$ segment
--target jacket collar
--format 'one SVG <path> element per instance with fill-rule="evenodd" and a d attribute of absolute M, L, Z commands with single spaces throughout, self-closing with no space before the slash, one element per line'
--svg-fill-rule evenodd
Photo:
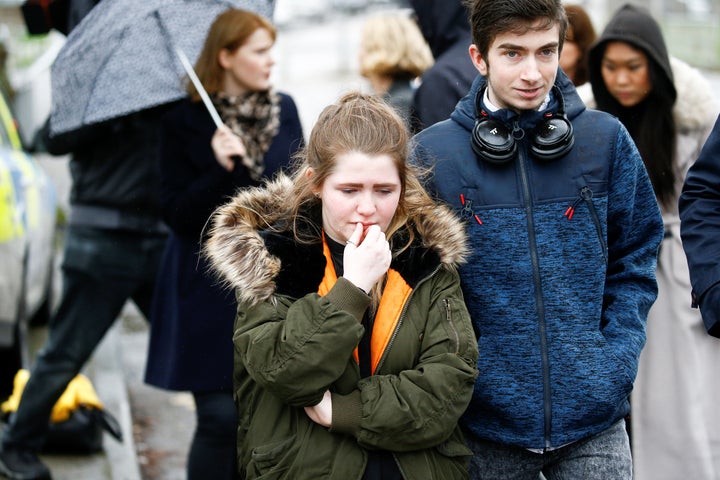
<path fill-rule="evenodd" d="M 487 79 L 479 74 L 475 79 L 467 95 L 460 100 L 451 116 L 452 119 L 468 130 L 472 130 L 476 117 L 475 98 L 484 88 Z M 565 112 L 568 119 L 572 121 L 579 114 L 587 108 L 579 96 L 573 84 L 562 70 L 558 68 L 556 79 L 554 84 L 562 95 L 565 105 Z M 509 124 L 516 119 L 520 119 L 520 126 L 525 129 L 533 128 L 542 118 L 542 112 L 534 111 L 523 112 L 521 116 L 512 110 L 502 109 L 490 114 L 491 116 Z M 548 110 L 555 111 L 558 107 L 557 99 L 553 99 L 548 106 Z"/>
<path fill-rule="evenodd" d="M 292 188 L 291 180 L 286 175 L 280 175 L 263 187 L 243 189 L 229 203 L 218 209 L 211 220 L 212 227 L 204 251 L 215 271 L 226 285 L 236 289 L 239 301 L 256 303 L 268 299 L 276 292 L 282 292 L 297 298 L 309 292 L 315 292 L 324 274 L 325 259 L 321 245 L 319 211 L 309 210 L 301 221 L 303 230 L 307 232 L 310 242 L 297 242 L 291 233 L 267 227 L 280 225 L 288 220 L 282 211 L 283 199 Z M 401 255 L 393 260 L 392 266 L 411 286 L 439 265 L 457 266 L 466 260 L 467 250 L 464 226 L 448 207 L 438 204 L 432 211 L 424 212 L 415 228 L 420 239 Z"/>

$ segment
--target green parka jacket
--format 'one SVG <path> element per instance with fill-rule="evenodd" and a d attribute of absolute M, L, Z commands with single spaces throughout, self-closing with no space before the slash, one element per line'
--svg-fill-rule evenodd
<path fill-rule="evenodd" d="M 365 469 L 368 450 L 391 450 L 405 480 L 467 479 L 467 461 L 471 454 L 456 423 L 470 401 L 477 372 L 477 344 L 461 291 L 456 265 L 463 261 L 466 252 L 464 228 L 447 208 L 439 206 L 415 226 L 417 234 L 414 244 L 393 260 L 385 291 L 400 284 L 398 297 L 386 301 L 391 314 L 376 315 L 372 338 L 373 376 L 362 378 L 353 352 L 363 334 L 362 317 L 371 302 L 370 297 L 342 277 L 335 281 L 332 263 L 327 261 L 320 230 L 319 208 L 311 209 L 305 219 L 306 232 L 317 239 L 311 243 L 297 242 L 291 233 L 260 229 L 286 221 L 279 212 L 280 199 L 291 190 L 290 180 L 281 176 L 265 188 L 245 190 L 216 212 L 206 253 L 222 278 L 235 288 L 239 304 L 234 336 L 236 402 L 239 410 L 238 457 L 240 471 L 248 479 L 325 479 L 360 480 Z M 325 428 L 311 421 L 302 407 L 317 405 L 328 388 L 332 394 L 332 428 Z M 317 293 L 324 282 L 329 282 L 323 296 Z M 379 311 L 383 311 L 384 295 Z"/>

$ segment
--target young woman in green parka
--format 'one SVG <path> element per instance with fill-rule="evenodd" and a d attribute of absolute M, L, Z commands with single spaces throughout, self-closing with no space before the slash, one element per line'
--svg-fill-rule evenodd
<path fill-rule="evenodd" d="M 222 279 L 235 289 L 239 305 L 235 326 L 235 397 L 239 412 L 238 447 L 239 470 L 246 479 L 430 480 L 467 478 L 466 462 L 471 454 L 456 423 L 470 401 L 476 375 L 477 343 L 464 301 L 456 268 L 467 255 L 464 227 L 449 209 L 432 201 L 407 162 L 409 137 L 402 119 L 378 97 L 352 92 L 323 110 L 310 135 L 309 141 L 291 176 L 281 174 L 261 187 L 242 191 L 214 213 L 205 253 Z"/>

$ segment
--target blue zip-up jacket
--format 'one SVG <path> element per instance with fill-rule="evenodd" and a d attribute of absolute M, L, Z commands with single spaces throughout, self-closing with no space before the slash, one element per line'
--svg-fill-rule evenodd
<path fill-rule="evenodd" d="M 628 399 L 636 374 L 639 356 L 645 341 L 646 315 L 657 294 L 655 275 L 657 251 L 663 235 L 663 223 L 651 185 L 633 141 L 621 123 L 608 114 L 586 109 L 568 78 L 559 70 L 556 82 L 564 98 L 566 114 L 574 127 L 574 147 L 562 158 L 544 163 L 531 157 L 527 146 L 533 128 L 542 118 L 542 112 L 524 112 L 521 116 L 504 109 L 490 115 L 524 131 L 515 160 L 501 167 L 478 159 L 471 148 L 470 136 L 475 120 L 475 97 L 485 80 L 478 76 L 468 95 L 459 102 L 450 119 L 426 129 L 415 137 L 414 161 L 435 168 L 428 188 L 464 216 L 473 256 L 460 270 L 464 294 L 479 341 L 479 375 L 471 403 L 462 420 L 467 431 L 478 438 L 534 449 L 558 447 L 599 433 L 629 413 Z M 558 101 L 553 97 L 546 111 L 557 111 Z"/>

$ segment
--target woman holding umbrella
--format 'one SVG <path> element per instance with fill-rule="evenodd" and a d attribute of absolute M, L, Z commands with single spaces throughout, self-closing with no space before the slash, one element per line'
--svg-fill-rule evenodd
<path fill-rule="evenodd" d="M 249 11 L 231 9 L 219 15 L 211 27 L 195 67 L 197 74 L 224 123 L 216 128 L 192 83 L 188 87 L 188 98 L 165 116 L 160 145 L 161 204 L 163 217 L 171 230 L 160 273 L 152 312 L 149 350 L 145 378 L 146 383 L 170 390 L 192 391 L 196 406 L 197 424 L 188 459 L 188 479 L 237 479 L 236 444 L 237 413 L 232 395 L 233 327 L 236 305 L 233 293 L 221 287 L 209 272 L 205 261 L 199 254 L 205 239 L 204 227 L 213 210 L 242 188 L 256 185 L 288 165 L 292 157 L 303 145 L 303 131 L 293 98 L 273 90 L 269 80 L 274 61 L 270 53 L 276 37 L 276 30 L 265 18 Z"/>

